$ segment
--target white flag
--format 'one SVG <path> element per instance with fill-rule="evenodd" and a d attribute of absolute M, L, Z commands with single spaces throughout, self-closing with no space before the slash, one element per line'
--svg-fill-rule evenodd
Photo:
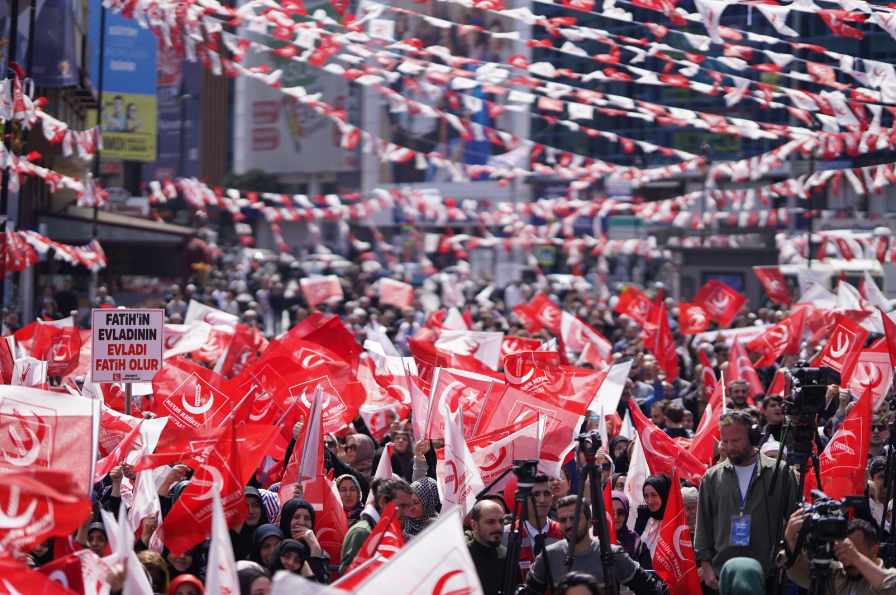
<path fill-rule="evenodd" d="M 196 321 L 190 324 L 165 324 L 163 330 L 164 351 L 162 359 L 167 359 L 176 355 L 199 350 L 205 345 L 211 332 L 212 326 L 206 322 Z"/>
<path fill-rule="evenodd" d="M 209 547 L 205 593 L 212 595 L 219 595 L 236 594 L 240 592 L 240 587 L 227 525 L 219 495 L 216 490 L 212 490 L 213 496 L 212 527 Z"/>
<path fill-rule="evenodd" d="M 355 595 L 381 595 L 385 593 L 392 595 L 415 595 L 421 593 L 462 593 L 466 595 L 483 595 L 483 591 L 462 530 L 462 514 L 456 510 L 441 515 L 438 521 L 428 528 L 353 591 Z"/>
<path fill-rule="evenodd" d="M 636 436 L 634 439 L 635 443 L 631 455 L 631 460 L 624 488 L 624 492 L 630 503 L 630 510 L 635 511 L 639 505 L 644 502 L 642 490 L 645 480 L 649 477 L 650 473 L 641 445 L 640 438 Z M 630 514 L 628 521 L 629 528 L 633 530 L 636 520 L 637 514 Z"/>
<path fill-rule="evenodd" d="M 714 43 L 723 44 L 724 41 L 719 32 L 719 23 L 721 15 L 730 3 L 723 0 L 695 0 L 695 4 L 706 28 L 707 32 Z"/>
<path fill-rule="evenodd" d="M 863 272 L 863 288 L 864 298 L 869 302 L 880 309 L 883 313 L 890 312 L 890 307 L 889 302 L 878 287 L 868 271 L 867 270 Z"/>
<path fill-rule="evenodd" d="M 40 388 L 47 384 L 47 361 L 41 361 L 31 357 L 15 359 L 11 381 L 11 385 L 36 388 Z"/>
<path fill-rule="evenodd" d="M 617 409 L 632 364 L 631 360 L 627 362 L 611 366 L 599 388 L 596 396 L 589 407 L 590 411 L 599 411 L 602 409 L 610 415 Z"/>
<path fill-rule="evenodd" d="M 459 426 L 458 418 L 463 414 L 459 411 L 456 417 L 451 414 L 446 407 L 444 411 L 445 425 L 444 459 L 441 469 L 437 468 L 438 484 L 443 504 L 443 510 L 449 511 L 460 507 L 461 516 L 465 516 L 472 508 L 475 503 L 475 497 L 484 487 L 479 469 L 465 441 L 462 429 Z"/>
<path fill-rule="evenodd" d="M 435 347 L 446 350 L 459 355 L 471 355 L 491 369 L 496 371 L 501 360 L 501 348 L 505 334 L 501 332 L 464 331 L 442 331 L 435 343 Z"/>

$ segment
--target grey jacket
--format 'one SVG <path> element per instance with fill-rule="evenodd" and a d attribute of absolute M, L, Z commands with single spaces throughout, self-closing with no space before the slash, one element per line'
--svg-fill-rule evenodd
<path fill-rule="evenodd" d="M 711 561 L 715 573 L 720 575 L 723 564 L 733 557 L 746 557 L 755 559 L 761 563 L 767 577 L 774 571 L 772 552 L 776 551 L 778 545 L 773 543 L 776 533 L 776 523 L 783 523 L 788 518 L 795 506 L 797 482 L 788 466 L 782 462 L 773 494 L 769 493 L 775 468 L 775 460 L 760 454 L 759 465 L 746 497 L 744 514 L 751 517 L 749 547 L 730 546 L 732 519 L 740 514 L 741 496 L 737 475 L 729 461 L 718 464 L 707 471 L 700 483 L 697 520 L 694 542 L 695 557 L 698 564 L 705 559 Z M 781 510 L 782 490 L 784 494 L 783 514 Z"/>

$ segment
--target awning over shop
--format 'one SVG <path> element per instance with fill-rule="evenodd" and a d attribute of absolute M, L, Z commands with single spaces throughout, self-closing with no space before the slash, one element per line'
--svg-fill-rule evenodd
<path fill-rule="evenodd" d="M 195 230 L 191 228 L 102 211 L 98 211 L 97 239 L 103 244 L 134 244 L 177 245 L 185 242 L 195 235 Z M 63 213 L 41 213 L 38 218 L 39 223 L 46 225 L 46 235 L 54 240 L 67 243 L 80 244 L 90 241 L 93 236 L 93 210 L 89 208 L 70 207 Z"/>

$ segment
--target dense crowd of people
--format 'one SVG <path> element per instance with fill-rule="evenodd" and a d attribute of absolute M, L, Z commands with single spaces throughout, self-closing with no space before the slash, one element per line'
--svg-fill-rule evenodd
<path fill-rule="evenodd" d="M 300 270 L 234 259 L 199 283 L 171 287 L 162 304 L 170 324 L 182 324 L 191 300 L 239 317 L 240 322 L 272 340 L 317 312 L 338 317 L 358 344 L 385 334 L 400 356 L 412 356 L 407 339 L 426 333 L 433 304 L 459 306 L 471 331 L 497 331 L 546 343 L 558 338 L 546 329 L 532 335 L 513 309 L 541 292 L 565 312 L 573 314 L 610 341 L 612 364 L 631 363 L 616 412 L 587 411 L 577 432 L 587 433 L 606 424 L 608 441 L 597 452 L 596 459 L 614 536 L 611 551 L 615 581 L 635 595 L 688 592 L 668 583 L 655 568 L 670 501 L 682 505 L 701 589 L 704 593 L 741 594 L 773 591 L 781 574 L 800 589 L 809 587 L 812 560 L 799 550 L 798 537 L 809 512 L 799 506 L 798 469 L 787 464 L 783 383 L 771 390 L 777 372 L 793 368 L 799 360 L 816 361 L 825 342 L 803 341 L 798 352 L 784 354 L 755 370 L 765 392 L 751 392 L 751 384 L 737 377 L 725 383 L 726 412 L 717 418 L 719 436 L 700 482 L 663 474 L 629 477 L 638 440 L 629 422 L 635 407 L 669 438 L 686 448 L 710 415 L 707 378 L 728 379 L 730 339 L 712 333 L 701 343 L 679 333 L 679 304 L 659 287 L 647 287 L 644 295 L 664 306 L 679 362 L 675 379 L 658 361 L 642 323 L 617 309 L 618 288 L 514 282 L 501 289 L 465 274 L 434 275 L 417 288 L 411 305 L 401 308 L 382 303 L 375 287 L 379 276 L 403 277 L 395 272 L 366 273 L 356 266 L 338 273 L 344 297 L 309 308 L 299 288 Z M 443 442 L 415 435 L 408 410 L 377 437 L 361 414 L 347 427 L 322 437 L 325 469 L 331 474 L 349 527 L 337 561 L 322 547 L 315 520 L 319 513 L 297 484 L 294 497 L 281 503 L 279 482 L 267 485 L 255 475 L 245 487 L 246 520 L 229 530 L 242 595 L 268 594 L 274 574 L 282 570 L 319 583 L 331 583 L 347 573 L 388 507 L 394 510 L 407 545 L 422 537 L 442 512 L 437 454 Z M 530 592 L 575 595 L 604 593 L 606 579 L 589 486 L 583 486 L 585 460 L 577 445 L 557 477 L 538 470 L 523 527 L 510 524 L 514 488 L 495 491 L 475 503 L 457 530 L 463 531 L 484 594 L 501 593 L 509 567 Z M 871 418 L 865 489 L 845 532 L 833 543 L 832 587 L 834 593 L 896 593 L 896 570 L 881 566 L 878 535 L 889 535 L 893 501 L 884 482 L 888 452 L 890 386 Z M 210 572 L 208 540 L 177 556 L 152 540 L 159 521 L 153 516 L 144 518 L 133 546 L 156 594 L 202 595 Z M 95 511 L 72 538 L 74 550 L 88 549 L 100 557 L 108 556 L 111 538 L 99 514 L 100 508 L 117 515 L 123 504 L 121 481 L 136 479 L 132 466 L 123 461 L 95 486 Z M 816 419 L 820 453 L 860 399 L 845 386 L 830 385 Z M 167 516 L 197 470 L 177 461 L 156 485 L 163 518 Z M 781 322 L 793 310 L 770 302 L 755 310 L 745 304 L 729 326 L 739 328 Z M 58 310 L 76 310 L 70 283 L 46 295 L 40 316 L 56 320 Z M 31 567 L 47 566 L 63 551 L 60 536 L 20 555 Z M 506 564 L 508 539 L 515 530 L 523 535 L 518 564 Z M 118 565 L 107 576 L 113 594 L 125 588 L 127 569 Z M 115 306 L 114 298 L 103 288 L 92 305 Z M 304 428 L 300 421 L 286 450 L 287 460 Z M 390 451 L 391 477 L 375 476 Z M 13 313 L 5 320 L 8 332 L 21 326 Z M 594 368 L 585 360 L 571 361 L 577 368 Z M 866 346 L 882 337 L 872 332 Z M 454 303 L 441 301 L 449 292 Z M 714 374 L 704 374 L 707 362 Z"/>

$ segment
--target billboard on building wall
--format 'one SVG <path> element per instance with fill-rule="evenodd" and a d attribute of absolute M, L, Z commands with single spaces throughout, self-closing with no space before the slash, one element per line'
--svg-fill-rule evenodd
<path fill-rule="evenodd" d="M 149 162 L 156 159 L 157 145 L 157 39 L 150 31 L 139 26 L 135 20 L 125 18 L 106 9 L 105 46 L 103 60 L 103 104 L 100 122 L 103 133 L 103 157 Z M 101 5 L 99 1 L 91 0 L 90 29 L 91 57 L 91 80 L 95 87 L 99 86 L 100 31 Z"/>
<path fill-rule="evenodd" d="M 282 91 L 243 76 L 235 80 L 237 98 L 235 119 L 234 171 L 260 169 L 272 174 L 342 172 L 358 170 L 358 149 L 348 150 L 341 148 L 341 134 L 333 120 L 313 110 Z M 334 108 L 345 110 L 349 122 L 357 123 L 357 105 L 348 81 L 340 76 L 325 72 L 311 65 L 287 59 L 272 51 L 264 54 L 249 54 L 244 61 L 245 66 L 268 64 L 272 70 L 283 70 L 279 83 L 282 88 L 301 86 L 310 94 L 322 93 L 322 99 Z M 336 14 L 328 1 L 314 1 L 304 3 L 309 13 L 321 8 L 335 18 Z"/>

